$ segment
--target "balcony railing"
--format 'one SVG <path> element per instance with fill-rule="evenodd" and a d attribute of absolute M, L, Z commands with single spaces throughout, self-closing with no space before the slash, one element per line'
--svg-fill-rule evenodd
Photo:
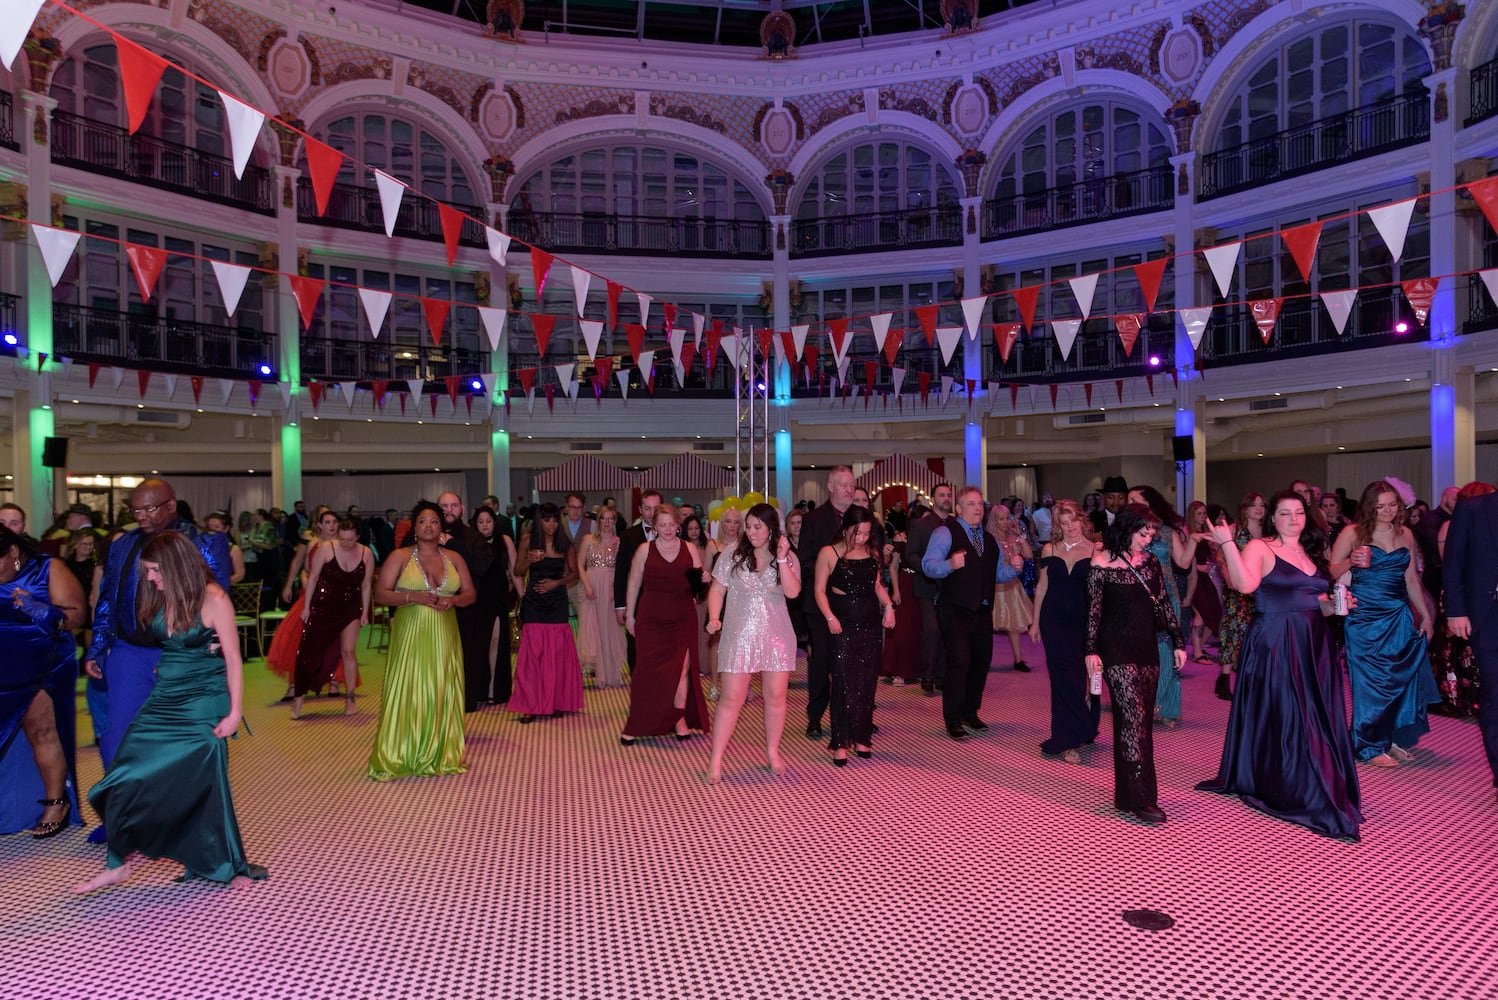
<path fill-rule="evenodd" d="M 15 129 L 14 97 L 10 92 L 0 91 L 0 145 L 15 150 L 19 150 Z"/>
<path fill-rule="evenodd" d="M 126 128 L 92 120 L 68 112 L 54 111 L 51 156 L 53 162 L 267 214 L 275 212 L 274 186 L 269 170 L 254 164 L 246 166 L 242 178 L 235 178 L 232 160 L 144 134 L 130 135 Z"/>
<path fill-rule="evenodd" d="M 13 333 L 17 330 L 19 321 L 19 296 L 11 293 L 0 292 L 0 333 Z"/>
<path fill-rule="evenodd" d="M 1494 303 L 1479 275 L 1472 274 L 1468 276 L 1468 304 L 1467 319 L 1462 332 L 1468 334 L 1498 328 L 1498 304 Z"/>
<path fill-rule="evenodd" d="M 1464 124 L 1469 126 L 1498 114 L 1498 57 L 1473 69 L 1470 75 L 1470 113 Z"/>
<path fill-rule="evenodd" d="M 825 254 L 842 254 L 928 247 L 960 245 L 963 238 L 960 207 L 954 205 L 936 208 L 881 212 L 800 220 L 793 222 L 793 238 L 790 253 L 792 257 Z"/>
<path fill-rule="evenodd" d="M 1148 170 L 1088 180 L 1047 190 L 992 199 L 983 204 L 982 239 L 988 240 L 1124 217 L 1173 207 L 1175 198 L 1171 167 L 1166 165 Z"/>
<path fill-rule="evenodd" d="M 768 258 L 772 256 L 769 223 L 763 220 L 735 220 L 594 214 L 590 213 L 512 213 L 509 217 L 509 234 L 520 240 L 551 252 L 615 252 L 648 255 L 690 255 L 696 257 L 731 257 Z"/>
<path fill-rule="evenodd" d="M 1377 347 L 1400 342 L 1428 340 L 1427 330 L 1419 326 L 1401 292 L 1396 288 L 1360 292 L 1341 335 L 1318 297 L 1285 300 L 1267 345 L 1246 306 L 1222 307 L 1214 311 L 1201 345 L 1201 357 L 1216 365 L 1232 365 L 1287 358 L 1302 357 L 1355 348 Z M 1395 333 L 1395 325 L 1402 321 L 1408 324 L 1407 333 Z"/>
<path fill-rule="evenodd" d="M 297 183 L 297 213 L 299 221 L 375 233 L 385 233 L 382 203 L 377 189 L 335 182 L 330 194 L 326 212 L 319 217 L 316 208 L 316 199 L 310 180 L 304 176 Z M 402 198 L 393 232 L 397 236 L 427 240 L 440 241 L 444 239 L 437 202 L 412 194 Z M 474 206 L 450 204 L 466 216 L 459 238 L 461 245 L 484 248 L 487 244 L 483 226 L 476 220 L 484 217 L 484 210 Z"/>
<path fill-rule="evenodd" d="M 300 364 L 302 377 L 329 381 L 400 380 L 417 378 L 433 380 L 448 376 L 475 375 L 487 370 L 489 361 L 487 352 L 449 347 L 321 338 L 303 338 L 300 342 Z"/>
<path fill-rule="evenodd" d="M 1429 96 L 1423 91 L 1378 104 L 1370 105 L 1204 156 L 1201 162 L 1201 199 L 1208 199 L 1311 172 L 1343 162 L 1356 160 L 1429 139 L 1430 126 Z"/>
<path fill-rule="evenodd" d="M 1166 374 L 1173 368 L 1174 336 L 1173 317 L 1169 314 L 1155 314 L 1148 317 L 1131 352 L 1127 354 L 1110 318 L 1085 322 L 1068 357 L 1063 359 L 1052 335 L 1021 337 L 1012 347 L 1008 364 L 1003 363 L 995 344 L 986 344 L 984 362 L 985 379 L 999 381 L 1068 382 L 1095 376 L 1100 379 L 1108 377 L 1135 377 L 1151 373 Z M 1151 366 L 1148 359 L 1153 356 L 1159 359 L 1158 366 Z"/>
<path fill-rule="evenodd" d="M 275 336 L 259 330 L 232 327 L 60 303 L 53 304 L 54 354 L 78 361 L 94 361 L 143 369 L 241 379 L 255 377 L 261 363 L 276 364 Z"/>

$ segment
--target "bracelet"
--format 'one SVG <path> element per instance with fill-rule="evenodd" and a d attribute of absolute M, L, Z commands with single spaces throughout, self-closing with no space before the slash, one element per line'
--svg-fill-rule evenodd
<path fill-rule="evenodd" d="M 789 562 L 789 558 L 787 557 L 785 558 L 777 558 L 775 561 L 780 564 L 785 564 Z"/>
<path fill-rule="evenodd" d="M 893 604 L 887 604 L 882 606 L 882 613 L 887 613 L 893 610 Z"/>
<path fill-rule="evenodd" d="M 837 620 L 835 616 L 827 616 L 825 620 L 829 623 Z"/>

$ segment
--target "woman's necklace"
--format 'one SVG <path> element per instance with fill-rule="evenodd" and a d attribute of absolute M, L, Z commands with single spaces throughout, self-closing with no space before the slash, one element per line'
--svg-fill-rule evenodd
<path fill-rule="evenodd" d="M 1069 552 L 1076 547 L 1081 545 L 1086 541 L 1085 537 L 1075 542 L 1068 542 L 1063 539 L 1061 544 L 1063 545 L 1064 551 Z"/>

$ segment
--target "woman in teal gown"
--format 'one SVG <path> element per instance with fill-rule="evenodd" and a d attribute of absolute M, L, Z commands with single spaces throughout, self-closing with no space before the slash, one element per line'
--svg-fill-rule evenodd
<path fill-rule="evenodd" d="M 440 546 L 442 527 L 440 508 L 423 500 L 412 511 L 414 546 L 393 551 L 382 567 L 374 600 L 392 607 L 393 618 L 377 736 L 368 764 L 368 777 L 380 781 L 412 776 L 464 773 L 464 676 L 461 640 L 453 608 L 470 606 L 478 596 L 463 557 Z"/>
<path fill-rule="evenodd" d="M 1331 557 L 1331 571 L 1339 575 L 1350 568 L 1356 605 L 1345 623 L 1346 659 L 1352 694 L 1351 729 L 1354 753 L 1359 761 L 1389 768 L 1413 758 L 1410 750 L 1428 730 L 1427 705 L 1441 701 L 1429 664 L 1428 643 L 1433 628 L 1414 563 L 1415 542 L 1411 531 L 1403 525 L 1404 509 L 1393 486 L 1382 480 L 1370 484 L 1361 496 L 1354 522 L 1339 533 Z"/>
<path fill-rule="evenodd" d="M 237 732 L 241 719 L 243 678 L 233 606 L 227 594 L 216 584 L 194 542 L 170 529 L 152 537 L 141 550 L 139 568 L 145 580 L 137 596 L 137 620 L 163 649 L 152 693 L 128 728 L 103 780 L 90 791 L 89 799 L 108 832 L 108 863 L 105 872 L 75 887 L 75 892 L 88 892 L 125 881 L 141 858 L 168 858 L 184 865 L 184 878 L 202 878 L 221 883 L 266 877 L 265 868 L 247 862 L 233 805 L 228 772 L 227 738 Z"/>
<path fill-rule="evenodd" d="M 1190 616 L 1183 616 L 1181 592 L 1177 584 L 1179 570 L 1194 569 L 1195 544 L 1191 543 L 1184 527 L 1184 521 L 1159 491 L 1149 486 L 1136 486 L 1129 491 L 1128 502 L 1146 504 L 1162 524 L 1147 549 L 1162 566 L 1166 594 L 1176 621 L 1189 624 Z M 1182 709 L 1182 674 L 1174 665 L 1172 636 L 1164 632 L 1157 632 L 1157 643 L 1161 667 L 1157 684 L 1154 717 L 1167 728 L 1173 728 L 1178 724 Z"/>

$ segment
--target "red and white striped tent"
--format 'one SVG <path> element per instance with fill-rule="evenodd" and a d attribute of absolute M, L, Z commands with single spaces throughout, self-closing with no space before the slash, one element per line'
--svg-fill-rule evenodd
<path fill-rule="evenodd" d="M 892 486 L 907 486 L 928 497 L 942 478 L 923 462 L 917 461 L 899 453 L 894 453 L 879 461 L 856 480 L 855 484 L 864 488 L 873 496 Z"/>
<path fill-rule="evenodd" d="M 732 471 L 705 461 L 689 452 L 678 455 L 664 463 L 642 473 L 639 482 L 640 488 L 667 491 L 714 490 L 734 487 L 736 478 Z"/>
<path fill-rule="evenodd" d="M 626 491 L 635 486 L 635 475 L 590 455 L 578 455 L 559 466 L 538 474 L 535 484 L 535 490 L 544 492 L 576 491 L 585 493 L 595 491 Z"/>

